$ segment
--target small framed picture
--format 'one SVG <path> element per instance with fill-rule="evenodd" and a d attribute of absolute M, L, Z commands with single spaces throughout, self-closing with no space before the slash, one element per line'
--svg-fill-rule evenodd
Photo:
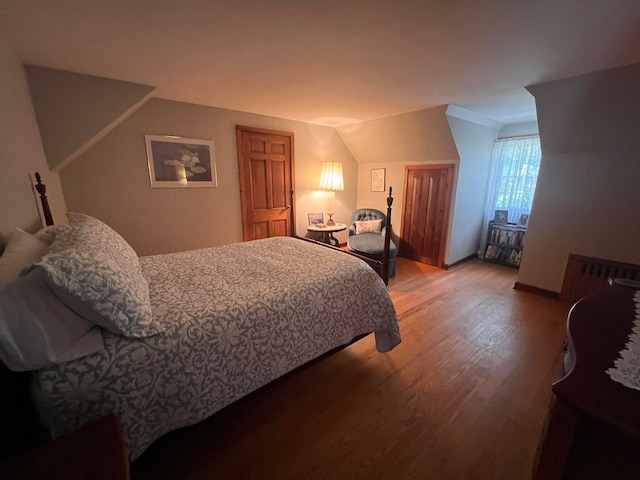
<path fill-rule="evenodd" d="M 377 169 L 371 169 L 371 192 L 385 192 L 385 168 L 381 168 Z"/>
<path fill-rule="evenodd" d="M 173 136 L 157 135 L 145 135 L 149 173 L 152 188 L 182 188 L 205 187 L 217 187 L 215 157 L 213 141 Z"/>
<path fill-rule="evenodd" d="M 308 224 L 311 226 L 324 224 L 323 213 L 309 213 L 308 216 Z"/>
<path fill-rule="evenodd" d="M 508 210 L 495 210 L 494 217 L 494 223 L 497 224 L 504 224 L 508 223 Z"/>
<path fill-rule="evenodd" d="M 529 218 L 530 214 L 521 214 L 518 222 L 517 226 L 527 228 L 528 226 Z"/>

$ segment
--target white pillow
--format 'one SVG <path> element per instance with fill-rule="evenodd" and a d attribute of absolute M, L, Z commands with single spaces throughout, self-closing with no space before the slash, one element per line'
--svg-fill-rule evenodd
<path fill-rule="evenodd" d="M 22 270 L 31 265 L 42 257 L 49 245 L 46 241 L 20 229 L 18 227 L 12 235 L 0 259 L 0 289 L 17 280 Z"/>
<path fill-rule="evenodd" d="M 371 233 L 380 234 L 381 232 L 382 219 L 377 219 L 379 220 L 359 221 L 355 222 L 356 235 L 366 233 Z"/>
<path fill-rule="evenodd" d="M 34 236 L 39 239 L 44 241 L 49 245 L 51 245 L 56 236 L 56 232 L 58 232 L 61 230 L 67 229 L 71 227 L 64 225 L 52 225 L 44 228 L 35 233 Z"/>
<path fill-rule="evenodd" d="M 131 337 L 146 337 L 160 332 L 161 328 L 153 319 L 147 283 L 142 273 L 136 253 L 126 241 L 110 227 L 101 221 L 87 215 L 75 213 L 68 213 L 71 228 L 57 232 L 56 238 L 45 255 L 35 265 L 45 270 L 48 285 L 63 302 L 82 317 L 114 333 L 118 333 Z"/>
<path fill-rule="evenodd" d="M 0 291 L 0 357 L 8 368 L 15 371 L 25 371 L 34 370 L 79 358 L 104 349 L 101 330 L 77 315 L 57 298 L 45 282 L 42 270 L 33 269 L 27 274 Z"/>

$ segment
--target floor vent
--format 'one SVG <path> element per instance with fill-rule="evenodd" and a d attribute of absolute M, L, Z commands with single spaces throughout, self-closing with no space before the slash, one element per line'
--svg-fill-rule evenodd
<path fill-rule="evenodd" d="M 608 260 L 570 254 L 569 256 L 567 266 L 560 296 L 560 300 L 568 302 L 572 304 L 581 298 L 601 290 L 607 287 L 609 278 L 623 278 L 640 281 L 640 265 L 636 265 Z"/>

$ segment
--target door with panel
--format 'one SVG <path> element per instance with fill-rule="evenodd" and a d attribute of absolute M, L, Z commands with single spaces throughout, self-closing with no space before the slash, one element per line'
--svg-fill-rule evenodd
<path fill-rule="evenodd" d="M 243 232 L 243 240 L 253 240 L 277 236 L 289 236 L 294 234 L 294 198 L 293 194 L 294 174 L 294 133 L 242 126 L 236 126 L 237 137 Z"/>
<path fill-rule="evenodd" d="M 403 206 L 399 255 L 414 260 L 439 267 L 443 267 L 447 228 L 453 170 L 453 164 L 444 165 L 428 165 L 406 166 L 405 171 L 405 188 Z"/>

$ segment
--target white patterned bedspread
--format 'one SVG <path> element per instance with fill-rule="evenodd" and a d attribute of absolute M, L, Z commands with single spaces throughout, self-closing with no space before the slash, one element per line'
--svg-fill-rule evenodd
<path fill-rule="evenodd" d="M 105 350 L 77 360 L 41 370 L 34 378 L 33 391 L 37 407 L 54 437 L 112 411 L 120 415 L 131 458 L 135 459 L 156 439 L 166 432 L 198 422 L 278 377 L 363 333 L 375 332 L 378 351 L 389 351 L 401 341 L 396 313 L 383 282 L 369 266 L 354 257 L 293 238 L 281 237 L 188 252 L 139 258 L 148 283 L 155 318 L 167 328 L 162 334 L 142 339 L 129 338 L 104 332 Z"/>

